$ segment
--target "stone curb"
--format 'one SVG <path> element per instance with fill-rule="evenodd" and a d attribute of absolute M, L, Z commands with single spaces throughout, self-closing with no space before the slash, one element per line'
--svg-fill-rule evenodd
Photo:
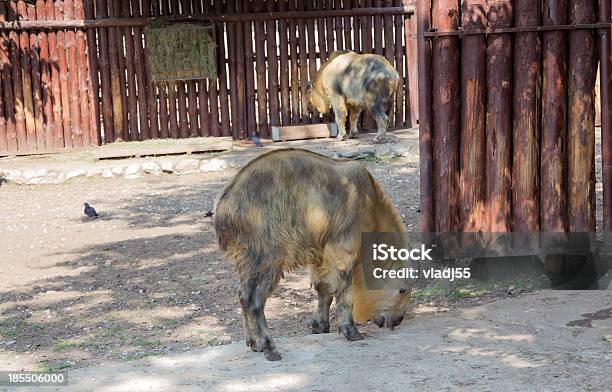
<path fill-rule="evenodd" d="M 51 170 L 44 168 L 29 168 L 24 170 L 4 169 L 0 168 L 0 181 L 23 185 L 61 184 L 77 178 L 89 178 L 93 177 L 135 179 L 145 176 L 173 175 L 183 175 L 214 172 L 220 172 L 230 169 L 236 169 L 245 165 L 253 156 L 243 157 L 221 157 L 202 159 L 184 158 L 176 162 L 170 160 L 148 161 L 138 163 L 128 162 L 111 166 L 104 166 L 85 168 L 70 169 L 63 171 Z M 413 148 L 404 146 L 382 146 L 378 148 L 364 148 L 360 147 L 354 150 L 341 152 L 331 150 L 329 155 L 334 158 L 347 159 L 362 159 L 373 158 L 386 159 L 409 156 L 414 153 Z"/>
<path fill-rule="evenodd" d="M 93 177 L 104 178 L 115 178 L 134 179 L 150 175 L 154 176 L 175 174 L 182 175 L 199 173 L 218 172 L 242 167 L 250 158 L 244 158 L 220 158 L 200 159 L 186 158 L 176 162 L 166 160 L 158 162 L 154 161 L 147 161 L 139 163 L 126 163 L 122 165 L 117 165 L 102 167 L 94 167 L 87 169 L 73 169 L 62 171 L 43 168 L 30 168 L 22 170 L 0 168 L 0 181 L 22 185 L 62 184 L 67 181 L 79 178 L 89 178 Z"/>

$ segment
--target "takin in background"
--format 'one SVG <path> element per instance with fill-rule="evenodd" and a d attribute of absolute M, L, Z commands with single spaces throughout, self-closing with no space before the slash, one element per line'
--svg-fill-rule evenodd
<path fill-rule="evenodd" d="M 350 137 L 355 137 L 358 132 L 357 123 L 362 110 L 368 110 L 376 120 L 378 131 L 374 141 L 380 141 L 384 140 L 388 123 L 388 116 L 387 112 L 392 102 L 392 98 L 399 86 L 400 78 L 393 66 L 382 56 L 371 54 L 360 54 L 350 51 L 334 51 L 326 62 L 322 65 L 309 89 L 308 96 L 309 104 L 319 112 L 324 114 L 333 109 L 340 139 L 345 140 Z M 346 132 L 346 120 L 348 114 L 350 129 L 347 136 Z"/>

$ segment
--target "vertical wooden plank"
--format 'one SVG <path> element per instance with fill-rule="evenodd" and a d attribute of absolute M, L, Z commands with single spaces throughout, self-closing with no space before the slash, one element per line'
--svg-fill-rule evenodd
<path fill-rule="evenodd" d="M 99 62 L 102 96 L 102 103 L 104 142 L 109 143 L 114 140 L 115 126 L 113 104 L 109 52 L 109 39 L 107 27 L 98 29 Z M 96 0 L 96 19 L 104 19 L 108 17 L 107 0 Z"/>
<path fill-rule="evenodd" d="M 258 132 L 260 136 L 268 137 L 269 133 L 267 114 L 266 81 L 265 46 L 265 39 L 264 22 L 260 21 L 255 21 L 255 49 L 257 82 L 258 122 Z M 254 12 L 263 12 L 263 4 L 262 0 L 254 0 Z"/>
<path fill-rule="evenodd" d="M 77 81 L 79 94 L 79 101 L 81 117 L 82 137 L 83 146 L 91 146 L 91 113 L 89 92 L 88 75 L 87 52 L 86 33 L 81 29 L 76 30 L 76 56 L 78 79 Z M 85 19 L 83 0 L 74 0 L 74 18 L 80 20 Z"/>
<path fill-rule="evenodd" d="M 0 82 L 0 152 L 8 151 L 7 128 L 7 120 L 6 122 L 7 117 L 5 113 L 4 104 L 3 90 L 3 86 Z"/>
<path fill-rule="evenodd" d="M 404 31 L 404 16 L 397 15 L 393 16 L 394 30 L 395 67 L 399 74 L 402 81 L 395 95 L 395 126 L 403 126 L 408 125 L 409 119 L 405 120 L 404 115 L 404 97 L 408 97 L 408 94 L 405 94 L 406 89 L 405 88 L 408 84 L 408 77 L 405 73 L 406 69 L 404 61 L 406 52 L 402 43 L 405 36 Z M 403 4 L 402 0 L 395 0 L 395 5 L 401 7 Z"/>
<path fill-rule="evenodd" d="M 192 80 L 187 82 L 188 102 L 189 123 L 190 135 L 191 137 L 195 137 L 199 136 L 199 130 L 200 126 L 198 123 L 199 118 L 198 114 L 197 101 L 197 82 Z M 189 8 L 186 4 L 186 11 L 188 7 L 190 11 L 189 13 L 193 15 L 193 11 L 191 8 L 192 4 L 189 4 Z M 229 6 L 229 2 L 232 0 L 228 0 L 228 8 Z"/>
<path fill-rule="evenodd" d="M 317 40 L 318 47 L 319 53 L 320 65 L 326 60 L 328 56 L 327 49 L 326 32 L 325 23 L 325 17 L 320 17 L 316 19 L 316 27 L 318 35 Z M 324 10 L 324 0 L 317 0 L 316 7 L 317 11 L 321 11 Z M 283 4 L 285 3 L 281 2 Z"/>
<path fill-rule="evenodd" d="M 228 82 L 227 75 L 227 56 L 225 44 L 225 24 L 217 23 L 216 26 L 217 41 L 218 43 L 217 52 L 221 67 L 218 80 L 219 82 L 219 101 L 221 116 L 221 127 L 223 136 L 231 136 L 229 112 L 228 92 L 227 83 Z M 223 13 L 222 3 L 218 1 L 214 2 L 215 14 L 218 15 Z M 263 73 L 263 69 L 260 71 Z"/>
<path fill-rule="evenodd" d="M 138 140 L 146 140 L 150 138 L 149 130 L 146 79 L 145 75 L 146 71 L 144 48 L 142 39 L 143 29 L 139 27 L 133 27 L 134 51 L 134 64 L 136 75 L 139 128 L 139 135 Z M 130 0 L 131 12 L 132 16 L 141 16 L 139 0 Z"/>
<path fill-rule="evenodd" d="M 247 137 L 246 120 L 246 114 L 243 106 L 245 101 L 245 71 L 244 46 L 243 23 L 239 22 L 234 24 L 236 41 L 235 52 L 236 65 L 235 90 L 236 102 L 233 110 L 237 111 L 238 127 L 238 131 L 237 135 L 239 139 L 243 139 Z M 239 1 L 236 1 L 235 11 L 239 14 L 243 13 L 243 2 Z"/>
<path fill-rule="evenodd" d="M 10 62 L 12 66 L 12 77 L 14 90 L 13 91 L 15 113 L 16 131 L 17 140 L 16 149 L 22 151 L 27 150 L 26 137 L 26 125 L 24 109 L 23 86 L 21 71 L 20 56 L 20 43 L 19 34 L 14 31 L 9 31 L 10 47 Z M 7 16 L 8 21 L 12 21 L 17 19 L 17 2 L 11 1 L 8 5 L 8 11 Z"/>
<path fill-rule="evenodd" d="M 419 0 L 417 4 L 418 54 L 419 94 L 419 109 L 420 115 L 419 136 L 420 200 L 420 231 L 424 233 L 430 233 L 436 230 L 435 220 L 434 201 L 435 196 L 434 191 L 433 129 L 432 110 L 432 84 L 431 62 L 432 50 L 430 41 L 425 39 L 424 32 L 431 30 L 431 0 Z"/>
<path fill-rule="evenodd" d="M 385 58 L 389 61 L 391 65 L 394 65 L 394 34 L 393 17 L 390 15 L 386 15 L 383 17 L 384 25 L 384 54 Z M 396 107 L 392 101 L 388 111 L 389 116 L 388 119 L 388 127 L 396 127 L 395 117 Z M 385 8 L 393 6 L 393 0 L 384 0 L 383 5 Z M 396 67 L 400 76 L 401 78 L 401 72 L 398 67 Z"/>
<path fill-rule="evenodd" d="M 603 228 L 604 233 L 612 231 L 612 102 L 610 94 L 612 94 L 612 42 L 610 29 L 606 29 L 600 33 L 599 47 L 600 55 L 600 80 L 601 114 L 601 134 L 602 156 Z M 610 22 L 611 18 L 611 6 L 609 1 L 605 0 L 599 0 L 599 22 Z"/>
<path fill-rule="evenodd" d="M 485 158 L 485 122 L 486 50 L 485 35 L 471 35 L 462 38 L 461 65 L 461 114 L 459 195 L 461 226 L 461 231 L 468 232 L 486 231 L 484 192 L 485 186 L 485 167 L 482 163 Z M 487 27 L 487 3 L 483 0 L 462 0 L 461 6 L 462 24 L 462 29 L 466 31 L 483 29 Z"/>
<path fill-rule="evenodd" d="M 281 117 L 283 125 L 289 125 L 290 123 L 291 110 L 290 106 L 289 77 L 289 43 L 287 33 L 288 33 L 287 29 L 288 25 L 286 19 L 279 19 L 279 41 L 280 61 L 280 65 L 279 69 L 280 73 L 281 108 Z M 281 0 L 278 2 L 279 12 L 286 12 L 286 0 Z"/>
<path fill-rule="evenodd" d="M 362 17 L 362 26 L 365 26 L 362 31 L 363 47 L 363 53 L 374 53 L 373 40 L 374 29 L 373 24 L 373 18 L 369 16 Z M 365 130 L 373 129 L 375 126 L 375 122 L 370 112 L 365 111 L 362 117 L 362 128 Z M 373 5 L 373 0 L 365 0 L 365 8 L 371 8 Z"/>
<path fill-rule="evenodd" d="M 384 54 L 385 58 L 393 64 L 394 58 L 394 51 L 393 44 L 394 40 L 393 27 L 393 17 L 390 15 L 386 15 L 383 17 L 384 27 Z M 383 5 L 385 8 L 393 6 L 393 0 L 384 0 Z"/>
<path fill-rule="evenodd" d="M 228 72 L 230 106 L 231 130 L 232 137 L 235 139 L 239 139 L 239 127 L 237 92 L 237 62 L 238 52 L 237 54 L 238 45 L 236 31 L 237 22 L 228 22 L 226 26 L 226 31 L 228 43 L 228 56 L 229 62 L 228 66 L 229 72 Z M 225 13 L 230 14 L 236 14 L 236 4 L 235 0 L 227 0 Z"/>
<path fill-rule="evenodd" d="M 291 87 L 291 100 L 292 124 L 299 124 L 301 121 L 299 95 L 299 64 L 297 26 L 297 21 L 293 18 L 289 20 L 289 41 L 290 47 L 291 69 L 290 83 Z M 289 0 L 289 11 L 296 11 L 295 0 Z"/>
<path fill-rule="evenodd" d="M 210 125 L 209 104 L 208 89 L 207 80 L 199 80 L 197 83 L 197 90 L 198 94 L 197 98 L 198 102 L 199 130 L 199 136 L 210 136 Z M 193 12 L 197 15 L 204 15 L 202 3 L 198 1 Z"/>
<path fill-rule="evenodd" d="M 123 120 L 124 111 L 123 96 L 124 87 L 121 82 L 122 80 L 120 75 L 119 58 L 120 55 L 118 45 L 118 28 L 108 28 L 108 40 L 109 58 L 111 81 L 111 87 L 113 111 L 114 130 L 115 130 L 112 141 L 118 141 L 123 140 L 123 131 L 124 127 Z M 108 7 L 109 16 L 113 18 L 114 12 L 114 3 L 119 0 L 109 0 Z"/>
<path fill-rule="evenodd" d="M 89 75 L 88 82 L 89 96 L 91 108 L 90 124 L 91 134 L 91 141 L 92 145 L 100 145 L 101 131 L 100 106 L 101 101 L 98 62 L 98 54 L 97 45 L 98 47 L 96 29 L 87 29 L 87 40 L 86 44 L 87 50 L 87 59 Z M 84 0 L 84 8 L 85 18 L 90 19 L 94 19 L 94 0 Z"/>
<path fill-rule="evenodd" d="M 567 61 L 567 48 L 566 33 L 559 31 L 543 32 L 543 68 L 541 158 L 540 217 L 541 231 L 548 232 L 562 232 L 566 231 L 565 167 L 567 99 L 566 95 Z M 544 0 L 543 25 L 562 25 L 567 24 L 567 0 Z"/>
<path fill-rule="evenodd" d="M 59 69 L 60 86 L 62 113 L 62 119 L 64 135 L 64 147 L 72 148 L 74 144 L 73 135 L 73 126 L 70 108 L 70 92 L 68 64 L 66 42 L 66 32 L 60 29 L 57 33 L 57 50 Z M 55 14 L 56 20 L 64 20 L 65 18 L 64 1 L 55 1 Z"/>
<path fill-rule="evenodd" d="M 355 50 L 354 46 L 352 42 L 352 36 L 351 17 L 344 17 L 343 19 L 344 41 L 345 45 L 344 46 L 346 50 Z M 342 4 L 342 8 L 346 10 L 352 9 L 352 0 L 343 0 Z"/>
<path fill-rule="evenodd" d="M 116 55 L 115 55 L 117 67 L 118 80 L 114 81 L 118 86 L 118 89 L 121 106 L 121 129 L 116 131 L 121 134 L 116 136 L 116 140 L 128 141 L 130 137 L 129 120 L 127 97 L 127 84 L 125 71 L 126 69 L 126 63 L 124 47 L 124 43 L 123 28 L 112 28 L 110 31 L 116 40 L 115 45 L 110 48 L 116 48 Z M 122 0 L 109 0 L 109 16 L 112 18 L 117 18 L 121 16 L 121 6 Z"/>
<path fill-rule="evenodd" d="M 276 20 L 269 20 L 266 24 L 267 63 L 268 83 L 268 97 L 270 126 L 277 126 L 281 125 L 280 121 L 279 96 L 279 84 L 278 61 L 278 51 L 276 35 Z M 268 12 L 275 12 L 275 2 L 268 0 L 266 3 Z"/>
<path fill-rule="evenodd" d="M 243 26 L 244 40 L 244 52 L 245 74 L 245 85 L 246 93 L 245 101 L 246 111 L 246 117 L 247 137 L 251 137 L 253 133 L 257 131 L 256 112 L 256 101 L 255 78 L 253 43 L 253 27 L 252 22 L 245 22 Z M 243 12 L 251 12 L 250 3 L 246 2 L 243 9 Z"/>
<path fill-rule="evenodd" d="M 314 80 L 317 72 L 316 57 L 316 36 L 315 32 L 314 19 L 310 18 L 306 20 L 307 38 L 308 69 L 308 81 L 310 82 Z M 316 113 L 309 113 L 308 107 L 308 103 L 306 102 L 304 113 L 308 113 L 311 117 L 313 123 L 320 123 L 320 116 Z M 307 0 L 306 5 L 306 11 L 313 11 L 313 2 Z M 307 100 L 307 89 L 304 96 Z"/>
<path fill-rule="evenodd" d="M 61 92 L 59 72 L 59 60 L 57 44 L 57 34 L 54 30 L 50 30 L 47 34 L 49 50 L 49 62 L 51 82 L 51 95 L 54 130 L 52 141 L 49 141 L 49 147 L 53 146 L 57 148 L 64 147 L 63 134 L 63 118 L 61 102 Z M 47 20 L 55 20 L 55 9 L 53 0 L 46 0 L 46 14 Z"/>
<path fill-rule="evenodd" d="M 538 201 L 539 163 L 539 130 L 540 66 L 541 49 L 538 34 L 534 33 L 517 33 L 515 37 L 514 66 L 514 87 L 513 156 L 513 169 L 512 202 L 513 232 L 533 232 L 539 230 L 539 205 Z M 515 25 L 518 27 L 535 26 L 539 25 L 541 13 L 538 0 L 515 0 Z"/>
<path fill-rule="evenodd" d="M 80 95 L 79 89 L 77 63 L 76 42 L 75 30 L 67 29 L 65 34 L 67 53 L 67 66 L 70 109 L 69 109 L 72 125 L 73 147 L 83 147 L 83 130 L 81 120 Z M 64 0 L 64 20 L 74 20 L 74 10 L 72 0 Z"/>
<path fill-rule="evenodd" d="M 138 115 L 138 104 L 135 67 L 134 62 L 135 55 L 134 50 L 134 38 L 131 27 L 126 27 L 122 29 L 122 34 L 125 40 L 125 64 L 127 76 L 127 100 L 128 126 L 126 127 L 129 131 L 128 140 L 139 140 Z M 129 2 L 122 1 L 121 3 L 120 14 L 122 18 L 129 18 L 131 14 Z"/>
<path fill-rule="evenodd" d="M 352 24 L 353 40 L 353 50 L 360 53 L 362 49 L 361 26 L 362 17 L 351 17 Z M 364 0 L 352 0 L 352 8 L 362 8 L 360 2 Z"/>
<path fill-rule="evenodd" d="M 298 32 L 299 40 L 298 38 L 299 62 L 299 78 L 300 100 L 300 115 L 303 123 L 308 124 L 312 123 L 308 110 L 307 93 L 308 75 L 309 75 L 307 55 L 307 47 L 306 24 L 304 19 L 298 19 L 297 23 L 298 25 Z M 297 6 L 299 11 L 305 11 L 305 5 L 304 0 L 297 0 Z"/>
<path fill-rule="evenodd" d="M 156 85 L 159 95 L 159 120 L 160 138 L 167 138 L 170 136 L 169 125 L 169 113 L 167 84 L 163 83 L 159 83 Z M 159 16 L 168 15 L 170 4 L 168 0 L 162 0 L 161 3 L 157 1 L 154 2 L 153 10 L 155 16 Z"/>
<path fill-rule="evenodd" d="M 419 118 L 418 95 L 419 88 L 418 87 L 419 80 L 418 76 L 417 41 L 417 21 L 415 16 L 407 16 L 404 21 L 405 37 L 406 53 L 405 70 L 407 77 L 407 81 L 404 87 L 406 122 L 410 122 L 411 126 L 416 126 Z M 416 0 L 401 0 L 404 6 L 416 5 Z"/>
<path fill-rule="evenodd" d="M 163 83 L 159 85 L 162 92 L 161 96 L 167 95 L 168 117 L 169 136 L 173 138 L 179 138 L 179 128 L 177 118 L 178 115 L 177 110 L 176 83 Z M 171 3 L 170 0 L 162 1 L 161 13 L 164 16 L 172 15 L 175 11 L 174 2 Z M 163 109 L 164 103 L 162 100 L 160 110 L 163 116 L 164 111 Z M 162 128 L 164 122 L 162 120 Z"/>
<path fill-rule="evenodd" d="M 437 38 L 433 41 L 432 58 L 433 88 L 433 143 L 434 163 L 433 170 L 436 181 L 435 186 L 434 208 L 436 217 L 436 232 L 452 232 L 457 230 L 457 190 L 458 146 L 460 100 L 459 93 L 459 43 L 456 37 L 446 36 Z M 442 31 L 453 31 L 458 29 L 458 13 L 457 2 L 450 0 L 434 0 L 432 6 L 432 27 Z"/>
<path fill-rule="evenodd" d="M 593 30 L 574 30 L 569 33 L 568 94 L 568 144 L 567 148 L 568 158 L 568 227 L 570 232 L 595 232 L 595 173 L 594 169 L 595 151 L 595 129 L 594 122 L 595 110 L 594 93 L 597 65 L 596 48 Z M 584 0 L 569 0 L 569 24 L 589 24 L 595 22 L 595 2 Z"/>
<path fill-rule="evenodd" d="M 221 136 L 220 125 L 219 100 L 219 94 L 216 79 L 211 79 L 207 81 L 209 86 L 210 110 L 210 127 L 212 136 Z M 210 0 L 204 0 L 204 14 L 208 15 L 213 12 Z M 219 40 L 217 31 L 215 31 L 215 38 L 217 41 Z"/>
<path fill-rule="evenodd" d="M 158 107 L 157 103 L 158 97 L 157 89 L 148 62 L 147 47 L 144 48 L 145 58 L 145 72 L 146 94 L 147 109 L 149 121 L 149 136 L 152 138 L 159 138 L 159 132 Z M 151 0 L 142 0 L 142 16 L 147 17 L 152 16 Z M 140 39 L 143 40 L 143 32 L 141 32 Z"/>
<path fill-rule="evenodd" d="M 512 109 L 513 57 L 512 36 L 508 34 L 495 34 L 487 37 L 487 93 L 486 138 L 487 142 L 485 163 L 486 169 L 486 194 L 489 232 L 511 232 L 511 163 L 512 127 Z M 490 28 L 513 27 L 513 0 L 489 0 L 488 21 Z"/>
<path fill-rule="evenodd" d="M 335 31 L 334 26 L 335 22 L 335 18 L 331 17 L 325 17 L 325 24 L 327 43 L 327 55 L 326 60 L 337 48 L 335 45 Z M 333 9 L 333 0 L 325 0 L 324 9 L 331 10 Z"/>
<path fill-rule="evenodd" d="M 384 55 L 383 42 L 383 16 L 374 16 L 374 32 L 373 30 L 374 38 L 374 45 L 375 53 L 379 55 Z M 382 0 L 373 0 L 373 6 L 377 8 L 382 7 Z"/>
<path fill-rule="evenodd" d="M 31 62 L 31 73 L 32 91 L 35 127 L 35 139 L 36 149 L 41 150 L 45 148 L 44 116 L 43 112 L 42 93 L 42 87 L 40 61 L 40 52 L 38 35 L 36 31 L 31 31 L 29 34 L 29 42 Z M 34 4 L 27 4 L 27 16 L 28 20 L 36 20 L 36 12 Z"/>
<path fill-rule="evenodd" d="M 344 40 L 344 36 L 343 31 L 344 30 L 343 23 L 343 17 L 336 17 L 333 22 L 335 30 L 336 50 L 345 50 Z M 342 10 L 342 0 L 333 0 L 333 10 Z"/>
<path fill-rule="evenodd" d="M 22 79 L 23 99 L 24 112 L 26 128 L 26 140 L 27 150 L 32 151 L 36 149 L 36 124 L 35 122 L 32 83 L 31 74 L 31 56 L 29 35 L 27 31 L 21 31 L 19 35 L 20 53 L 20 62 Z M 19 20 L 28 20 L 26 1 L 20 0 L 17 3 L 17 16 Z"/>
<path fill-rule="evenodd" d="M 188 137 L 188 120 L 187 103 L 186 82 L 182 81 L 178 81 L 173 83 L 176 87 L 177 93 L 178 110 L 179 118 L 179 134 L 182 139 Z M 184 0 L 180 0 L 178 5 L 175 14 L 183 14 L 185 9 L 184 4 Z"/>
<path fill-rule="evenodd" d="M 14 90 L 14 101 L 17 141 L 17 150 L 23 151 L 27 150 L 26 137 L 26 125 L 24 103 L 23 82 L 21 70 L 20 45 L 20 40 L 19 33 L 13 31 L 9 31 L 10 45 L 10 62 L 12 65 L 12 75 Z M 17 2 L 11 1 L 8 5 L 8 21 L 12 21 L 17 20 Z"/>
<path fill-rule="evenodd" d="M 13 78 L 13 66 L 10 59 L 11 55 L 11 48 L 12 44 L 8 33 L 4 30 L 0 32 L 0 72 L 2 83 L 2 94 L 0 97 L 4 102 L 4 112 L 6 120 L 7 151 L 16 151 L 18 147 L 17 136 L 17 131 L 14 90 L 12 76 Z M 8 20 L 7 15 L 7 2 L 0 2 L 0 22 L 4 22 Z"/>

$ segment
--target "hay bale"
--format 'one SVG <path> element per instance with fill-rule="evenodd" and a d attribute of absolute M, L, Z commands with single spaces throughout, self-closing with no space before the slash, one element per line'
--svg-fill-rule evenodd
<path fill-rule="evenodd" d="M 213 32 L 214 27 L 212 23 L 174 23 L 162 21 L 156 21 L 147 27 L 144 32 L 148 51 L 148 60 L 153 78 L 157 82 L 217 78 L 216 55 L 216 45 L 214 41 Z"/>

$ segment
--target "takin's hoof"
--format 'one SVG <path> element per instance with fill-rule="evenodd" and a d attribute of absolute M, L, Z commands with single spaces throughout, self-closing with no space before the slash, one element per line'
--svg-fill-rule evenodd
<path fill-rule="evenodd" d="M 277 352 L 279 351 L 268 349 L 264 351 L 264 355 L 267 360 L 270 361 L 278 361 L 282 358 L 280 354 L 280 353 Z"/>
<path fill-rule="evenodd" d="M 346 134 L 342 136 L 341 139 L 343 141 L 348 141 L 349 139 L 349 135 L 346 135 Z"/>
<path fill-rule="evenodd" d="M 340 332 L 344 335 L 347 340 L 352 341 L 357 341 L 365 339 L 363 337 L 354 324 L 351 325 L 341 326 L 340 325 L 339 332 Z"/>
<path fill-rule="evenodd" d="M 330 331 L 330 327 L 329 323 L 326 323 L 322 321 L 317 320 L 313 320 L 311 326 L 311 332 L 312 334 L 316 334 L 329 333 Z"/>
<path fill-rule="evenodd" d="M 246 346 L 250 348 L 253 351 L 262 351 L 257 349 L 255 340 L 251 338 L 247 338 L 246 341 Z"/>
<path fill-rule="evenodd" d="M 375 138 L 374 136 L 373 142 L 376 143 L 384 143 L 386 141 L 386 137 L 384 136 L 376 136 Z"/>

